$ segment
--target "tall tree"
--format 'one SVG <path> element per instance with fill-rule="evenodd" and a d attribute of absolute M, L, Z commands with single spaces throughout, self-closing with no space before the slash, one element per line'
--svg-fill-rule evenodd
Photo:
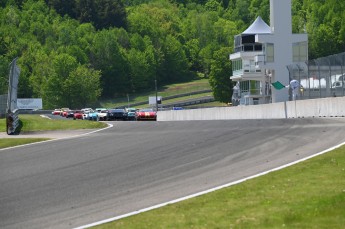
<path fill-rule="evenodd" d="M 7 93 L 8 89 L 8 77 L 9 63 L 7 59 L 4 56 L 0 55 L 0 73 L 1 71 L 0 78 L 0 95 Z"/>
<path fill-rule="evenodd" d="M 164 60 L 161 66 L 160 73 L 161 78 L 162 82 L 166 83 L 179 82 L 190 80 L 192 76 L 189 71 L 188 61 L 182 46 L 177 40 L 177 39 L 170 35 L 168 35 L 165 41 L 162 49 L 164 56 Z"/>
<path fill-rule="evenodd" d="M 89 22 L 93 24 L 97 29 L 101 29 L 113 27 L 120 27 L 127 28 L 127 17 L 126 13 L 125 6 L 122 0 L 75 0 L 76 5 L 75 10 L 76 14 L 76 18 L 82 23 Z"/>
<path fill-rule="evenodd" d="M 258 17 L 259 16 L 267 23 L 269 23 L 270 17 L 270 0 L 252 0 L 250 1 L 249 12 L 249 20 L 254 21 L 254 19 Z M 246 21 L 247 23 L 249 22 L 247 21 Z"/>
<path fill-rule="evenodd" d="M 147 37 L 142 38 L 139 34 L 134 34 L 131 39 L 131 48 L 128 53 L 127 56 L 130 66 L 130 73 L 132 89 L 131 93 L 132 92 L 144 91 L 150 89 L 154 89 L 154 85 L 153 83 L 156 78 L 157 66 L 157 62 L 154 48 L 150 39 Z"/>
<path fill-rule="evenodd" d="M 344 39 L 343 41 L 344 34 L 341 33 L 344 27 L 344 22 L 341 18 L 344 16 L 345 6 L 345 2 L 336 0 L 323 1 L 305 0 L 303 9 L 306 11 L 307 22 L 306 25 L 307 32 L 309 36 L 309 55 L 310 59 L 316 58 L 329 55 L 336 53 L 342 52 L 344 48 Z"/>
<path fill-rule="evenodd" d="M 229 77 L 230 77 L 232 69 L 231 68 L 231 64 L 229 60 L 228 59 L 228 55 L 231 50 L 228 48 L 222 48 L 219 50 L 214 52 L 213 56 L 213 60 L 211 64 L 211 69 L 209 81 L 213 92 L 214 98 L 218 101 L 226 103 L 228 103 L 231 101 L 232 89 L 231 81 Z"/>
<path fill-rule="evenodd" d="M 75 58 L 66 54 L 58 54 L 53 58 L 52 65 L 54 68 L 45 79 L 40 82 L 42 86 L 40 90 L 41 95 L 46 108 L 63 107 L 78 108 L 85 107 L 86 105 L 94 103 L 99 97 L 101 93 L 100 82 L 100 71 L 97 71 L 85 65 L 78 64 Z M 41 79 L 34 76 L 33 80 L 39 81 Z"/>
<path fill-rule="evenodd" d="M 97 14 L 96 5 L 94 0 L 75 0 L 76 6 L 76 10 L 75 8 L 76 14 L 76 18 L 82 23 L 90 23 L 94 24 L 94 21 L 96 21 Z"/>
<path fill-rule="evenodd" d="M 137 7 L 133 7 L 130 11 L 128 15 L 128 29 L 130 33 L 137 33 L 144 37 L 145 36 L 149 36 L 153 42 L 154 45 L 157 49 L 168 34 L 175 36 L 180 33 L 180 20 L 178 16 L 178 8 L 175 6 L 164 1 L 158 1 L 148 4 L 144 4 Z"/>
<path fill-rule="evenodd" d="M 69 102 L 68 106 L 72 108 L 79 108 L 86 107 L 87 105 L 95 103 L 101 95 L 100 80 L 100 71 L 95 71 L 95 70 L 84 65 L 79 65 L 76 69 L 71 72 L 68 78 L 64 81 L 63 86 L 64 96 L 68 97 L 68 102 Z"/>
<path fill-rule="evenodd" d="M 126 93 L 130 87 L 130 79 L 128 74 L 129 68 L 128 61 L 126 60 L 124 51 L 120 47 L 117 41 L 116 37 L 116 33 L 114 29 L 109 30 L 104 30 L 97 33 L 94 39 L 90 52 L 90 60 L 92 64 L 93 68 L 97 69 L 102 71 L 101 81 L 101 85 L 103 89 L 102 95 L 105 97 L 112 97 L 116 95 L 122 95 Z"/>
<path fill-rule="evenodd" d="M 75 0 L 45 0 L 45 1 L 49 7 L 53 8 L 57 11 L 56 12 L 63 16 L 66 14 L 73 18 L 77 17 L 76 16 L 75 12 L 76 8 Z"/>
<path fill-rule="evenodd" d="M 118 27 L 126 28 L 127 26 L 127 17 L 125 7 L 122 1 L 123 0 L 96 0 L 97 12 L 97 17 L 95 21 L 95 28 L 100 29 L 112 27 Z"/>

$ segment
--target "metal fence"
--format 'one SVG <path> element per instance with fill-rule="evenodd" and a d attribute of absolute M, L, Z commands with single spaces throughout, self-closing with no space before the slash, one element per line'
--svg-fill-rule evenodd
<path fill-rule="evenodd" d="M 342 53 L 320 58 L 314 60 L 310 60 L 304 63 L 294 64 L 288 66 L 289 74 L 290 81 L 294 79 L 300 82 L 300 89 L 296 99 L 311 99 L 315 98 L 336 97 L 345 95 L 345 52 Z M 292 94 L 290 90 L 290 101 L 292 98 Z"/>

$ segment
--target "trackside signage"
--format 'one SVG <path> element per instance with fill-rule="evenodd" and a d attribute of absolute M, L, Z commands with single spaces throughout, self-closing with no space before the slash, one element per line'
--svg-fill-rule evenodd
<path fill-rule="evenodd" d="M 17 99 L 17 108 L 20 109 L 42 109 L 42 99 L 40 98 L 24 98 L 22 99 Z"/>
<path fill-rule="evenodd" d="M 149 99 L 149 105 L 155 105 L 156 103 L 156 97 L 154 96 L 150 96 Z M 158 101 L 162 101 L 162 96 L 157 96 L 158 105 L 160 102 Z"/>

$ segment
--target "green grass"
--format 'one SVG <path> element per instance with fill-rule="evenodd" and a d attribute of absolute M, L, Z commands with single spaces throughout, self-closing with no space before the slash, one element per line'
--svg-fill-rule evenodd
<path fill-rule="evenodd" d="M 166 97 L 164 96 L 169 96 L 177 94 L 182 94 L 191 92 L 196 91 L 207 90 L 211 89 L 208 79 L 199 79 L 186 83 L 172 84 L 165 87 L 158 91 L 159 92 L 161 96 Z"/>
<path fill-rule="evenodd" d="M 196 94 L 185 96 L 180 97 L 167 100 L 166 99 L 165 101 L 163 97 L 163 103 L 171 103 L 180 101 L 184 101 L 186 100 L 198 98 L 208 96 L 212 96 L 212 93 L 211 92 L 208 92 L 204 93 Z"/>
<path fill-rule="evenodd" d="M 187 93 L 195 91 L 207 90 L 211 89 L 210 85 L 209 84 L 208 79 L 198 79 L 193 81 L 185 83 L 174 84 L 168 85 L 164 87 L 158 89 L 158 96 L 162 96 L 163 98 L 165 97 L 174 95 Z M 102 107 L 111 108 L 119 106 L 123 106 L 128 104 L 128 98 L 126 97 L 122 97 L 120 98 L 110 99 L 108 100 L 100 101 L 100 103 Z M 151 96 L 155 96 L 155 92 L 154 90 L 149 92 L 137 94 L 130 94 L 128 95 L 129 99 L 129 103 L 146 102 L 146 100 L 148 104 L 148 97 Z"/>
<path fill-rule="evenodd" d="M 117 228 L 124 228 L 128 229 L 135 228 L 141 229 L 166 228 L 182 229 L 189 228 L 207 229 L 220 228 L 243 228 L 247 229 L 268 228 L 300 228 L 304 229 L 317 228 L 329 228 L 336 229 L 344 228 L 345 222 L 345 146 L 331 152 L 287 168 L 218 191 L 154 210 L 95 227 L 100 229 Z"/>
<path fill-rule="evenodd" d="M 83 129 L 87 129 L 102 128 L 108 126 L 104 123 L 96 122 L 92 121 L 80 120 L 52 120 L 44 118 L 39 115 L 19 115 L 20 121 L 20 131 L 23 132 L 37 131 L 58 130 L 64 130 Z M 0 148 L 4 148 L 19 145 L 48 140 L 50 138 L 4 138 L 0 140 Z M 0 119 L 0 130 L 6 132 L 6 119 Z"/>
<path fill-rule="evenodd" d="M 44 118 L 38 115 L 31 115 L 27 114 L 29 115 L 19 115 L 20 121 L 22 122 L 22 126 L 21 131 L 27 132 L 30 131 L 36 131 L 59 130 L 64 130 L 83 129 L 87 129 L 102 128 L 108 126 L 104 123 L 85 120 L 56 120 Z"/>
<path fill-rule="evenodd" d="M 216 101 L 213 102 L 205 103 L 193 105 L 187 106 L 185 106 L 186 109 L 197 108 L 201 108 L 216 107 L 228 107 L 230 106 L 225 103 L 223 103 Z"/>
<path fill-rule="evenodd" d="M 49 140 L 49 138 L 15 138 L 11 139 L 3 138 L 5 139 L 0 139 L 0 149 L 9 147 L 21 145 L 26 144 L 37 142 Z"/>

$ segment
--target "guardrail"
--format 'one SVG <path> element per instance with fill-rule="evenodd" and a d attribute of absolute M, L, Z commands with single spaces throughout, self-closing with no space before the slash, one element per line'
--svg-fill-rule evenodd
<path fill-rule="evenodd" d="M 186 101 L 177 102 L 168 104 L 163 104 L 159 106 L 163 108 L 178 107 L 182 107 L 194 105 L 205 103 L 207 103 L 215 101 L 215 99 L 211 96 L 209 97 L 199 98 L 193 99 Z"/>
<path fill-rule="evenodd" d="M 212 92 L 212 90 L 208 89 L 204 90 L 194 91 L 191 92 L 175 95 L 163 97 L 162 100 L 164 101 L 170 99 L 171 99 L 193 95 L 205 93 Z M 130 102 L 129 107 L 133 107 L 143 105 L 148 105 L 148 101 L 144 101 L 144 102 L 131 103 Z M 129 106 L 127 105 L 123 105 L 121 106 L 116 107 L 118 108 L 125 108 Z"/>

